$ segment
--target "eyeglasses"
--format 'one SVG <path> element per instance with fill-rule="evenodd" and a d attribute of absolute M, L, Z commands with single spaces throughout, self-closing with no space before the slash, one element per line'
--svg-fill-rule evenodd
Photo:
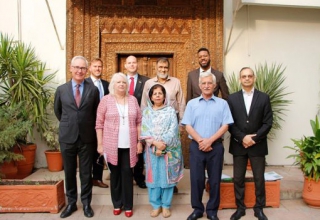
<path fill-rule="evenodd" d="M 104 160 L 101 165 L 100 160 L 100 158 L 104 156 L 103 155 L 99 155 L 99 157 L 97 159 L 96 164 L 100 166 L 104 167 Z"/>
<path fill-rule="evenodd" d="M 255 76 L 253 75 L 241 75 L 242 80 L 243 79 L 247 78 L 251 79 Z"/>
<path fill-rule="evenodd" d="M 71 66 L 74 68 L 78 71 L 81 70 L 83 72 L 87 71 L 87 67 Z"/>

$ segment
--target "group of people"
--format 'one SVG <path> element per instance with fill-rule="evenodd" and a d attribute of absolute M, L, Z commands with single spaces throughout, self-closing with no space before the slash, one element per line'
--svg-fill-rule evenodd
<path fill-rule="evenodd" d="M 272 125 L 272 112 L 269 98 L 266 94 L 254 89 L 255 73 L 250 67 L 242 68 L 238 76 L 243 90 L 230 95 L 223 73 L 213 69 L 210 63 L 210 51 L 206 48 L 200 48 L 197 53 L 200 67 L 188 73 L 187 90 L 187 106 L 182 90 L 180 80 L 169 75 L 169 60 L 164 57 L 158 59 L 156 65 L 157 75 L 151 79 L 138 73 L 137 57 L 131 56 L 127 57 L 125 64 L 126 73 L 114 73 L 109 83 L 101 79 L 103 63 L 99 58 L 92 60 L 89 67 L 87 60 L 81 56 L 74 57 L 71 61 L 70 70 L 72 77 L 70 81 L 58 87 L 55 94 L 54 109 L 56 116 L 60 122 L 59 129 L 59 140 L 64 163 L 66 193 L 68 204 L 59 217 L 66 218 L 77 210 L 77 194 L 76 173 L 78 156 L 81 187 L 81 200 L 85 217 L 94 217 L 94 212 L 91 207 L 92 193 L 92 186 L 108 187 L 101 178 L 105 159 L 110 171 L 110 189 L 114 215 L 119 215 L 124 211 L 126 217 L 133 216 L 133 179 L 140 188 L 148 188 L 149 200 L 152 207 L 150 217 L 156 217 L 161 214 L 166 218 L 171 216 L 171 204 L 174 192 L 178 191 L 177 184 L 183 176 L 183 161 L 180 134 L 181 129 L 185 128 L 191 141 L 189 148 L 190 160 L 191 205 L 194 210 L 186 220 L 195 220 L 202 217 L 205 211 L 208 219 L 215 220 L 219 219 L 217 215 L 220 199 L 220 185 L 224 155 L 223 136 L 228 130 L 231 134 L 229 152 L 233 154 L 234 166 L 234 186 L 237 209 L 230 219 L 236 220 L 245 215 L 244 192 L 244 184 L 247 160 L 251 162 L 255 183 L 256 203 L 254 207 L 254 215 L 260 220 L 268 219 L 262 211 L 265 204 L 265 187 L 264 183 L 265 155 L 267 155 L 267 135 Z M 202 202 L 206 170 L 210 186 L 209 199 L 205 208 Z M 90 70 L 90 77 L 86 78 L 87 70 Z M 222 98 L 218 98 L 219 92 Z"/>

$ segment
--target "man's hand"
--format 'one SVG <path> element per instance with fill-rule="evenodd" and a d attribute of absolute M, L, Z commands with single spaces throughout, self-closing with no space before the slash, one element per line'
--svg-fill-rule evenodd
<path fill-rule="evenodd" d="M 199 150 L 206 152 L 208 152 L 212 150 L 212 143 L 208 138 L 204 138 L 198 141 L 199 145 Z"/>
<path fill-rule="evenodd" d="M 141 142 L 138 142 L 137 145 L 137 154 L 141 154 L 143 150 L 143 147 Z"/>
<path fill-rule="evenodd" d="M 255 134 L 249 134 L 251 135 L 247 135 L 243 138 L 242 143 L 245 148 L 248 148 L 254 145 L 255 143 L 255 141 L 251 138 L 257 135 Z"/>

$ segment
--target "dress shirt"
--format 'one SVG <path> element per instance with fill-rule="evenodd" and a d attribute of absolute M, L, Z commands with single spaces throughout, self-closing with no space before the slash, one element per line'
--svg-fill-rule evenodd
<path fill-rule="evenodd" d="M 144 110 L 147 106 L 147 104 L 148 94 L 151 87 L 156 84 L 161 84 L 166 90 L 167 96 L 171 100 L 169 100 L 168 104 L 175 109 L 176 113 L 179 113 L 179 121 L 180 123 L 182 119 L 184 114 L 185 106 L 185 101 L 181 85 L 180 80 L 174 77 L 169 76 L 166 80 L 164 84 L 163 84 L 159 82 L 157 77 L 152 78 L 147 81 L 146 82 L 144 86 L 142 98 L 141 103 L 141 109 Z"/>
<path fill-rule="evenodd" d="M 207 73 L 211 73 L 209 74 L 213 73 L 211 71 L 211 67 L 207 70 L 203 70 L 200 66 L 200 70 L 199 68 L 200 72 L 200 74 L 206 72 Z"/>
<path fill-rule="evenodd" d="M 74 98 L 76 95 L 76 85 L 79 83 L 76 83 L 72 78 L 72 85 Z M 80 87 L 79 88 L 81 97 L 82 97 L 84 86 L 84 82 L 83 80 L 80 84 Z"/>
<path fill-rule="evenodd" d="M 97 79 L 91 76 L 90 76 L 95 86 L 99 89 L 99 80 L 100 82 L 100 86 L 102 94 L 102 98 L 104 95 L 104 89 L 102 83 L 100 79 Z M 99 91 L 100 93 L 100 90 Z"/>
<path fill-rule="evenodd" d="M 222 125 L 228 125 L 233 123 L 233 119 L 228 105 L 226 101 L 218 97 L 212 96 L 209 100 L 204 99 L 201 94 L 200 97 L 193 99 L 189 101 L 182 121 L 182 125 L 189 125 L 203 138 L 208 138 L 215 134 L 219 130 Z M 192 139 L 191 135 L 187 136 Z"/>
<path fill-rule="evenodd" d="M 247 115 L 249 115 L 249 113 L 251 105 L 254 92 L 254 87 L 250 92 L 246 92 L 246 91 L 242 89 L 244 101 L 246 109 Z"/>

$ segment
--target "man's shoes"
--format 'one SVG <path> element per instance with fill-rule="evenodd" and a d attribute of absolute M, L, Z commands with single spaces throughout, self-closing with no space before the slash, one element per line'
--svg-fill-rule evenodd
<path fill-rule="evenodd" d="M 97 186 L 101 188 L 108 188 L 109 186 L 101 181 L 99 180 L 92 180 L 93 186 Z"/>
<path fill-rule="evenodd" d="M 264 214 L 262 210 L 258 210 L 260 211 L 254 211 L 254 216 L 258 218 L 258 220 L 268 220 L 268 219 L 265 214 Z"/>
<path fill-rule="evenodd" d="M 178 189 L 177 186 L 174 186 L 174 191 L 173 191 L 175 194 L 178 193 Z"/>
<path fill-rule="evenodd" d="M 137 184 L 139 188 L 146 189 L 144 188 L 148 188 L 147 187 L 144 181 L 142 182 L 141 182 Z"/>
<path fill-rule="evenodd" d="M 68 217 L 74 212 L 77 210 L 77 206 L 75 205 L 69 205 L 71 204 L 67 205 L 66 209 L 61 213 L 60 218 L 64 218 Z"/>
<path fill-rule="evenodd" d="M 187 219 L 188 220 L 197 220 L 199 218 L 203 217 L 203 214 L 201 213 L 194 212 L 190 215 L 189 216 Z"/>
<path fill-rule="evenodd" d="M 211 215 L 207 216 L 207 219 L 212 220 L 218 220 L 220 219 L 216 216 L 218 215 Z"/>
<path fill-rule="evenodd" d="M 93 217 L 94 215 L 94 213 L 90 205 L 86 205 L 83 207 L 84 215 L 85 216 L 89 218 Z"/>
<path fill-rule="evenodd" d="M 236 210 L 238 211 L 234 212 L 230 218 L 230 220 L 239 220 L 242 216 L 246 216 L 244 215 L 246 214 L 244 210 Z"/>

